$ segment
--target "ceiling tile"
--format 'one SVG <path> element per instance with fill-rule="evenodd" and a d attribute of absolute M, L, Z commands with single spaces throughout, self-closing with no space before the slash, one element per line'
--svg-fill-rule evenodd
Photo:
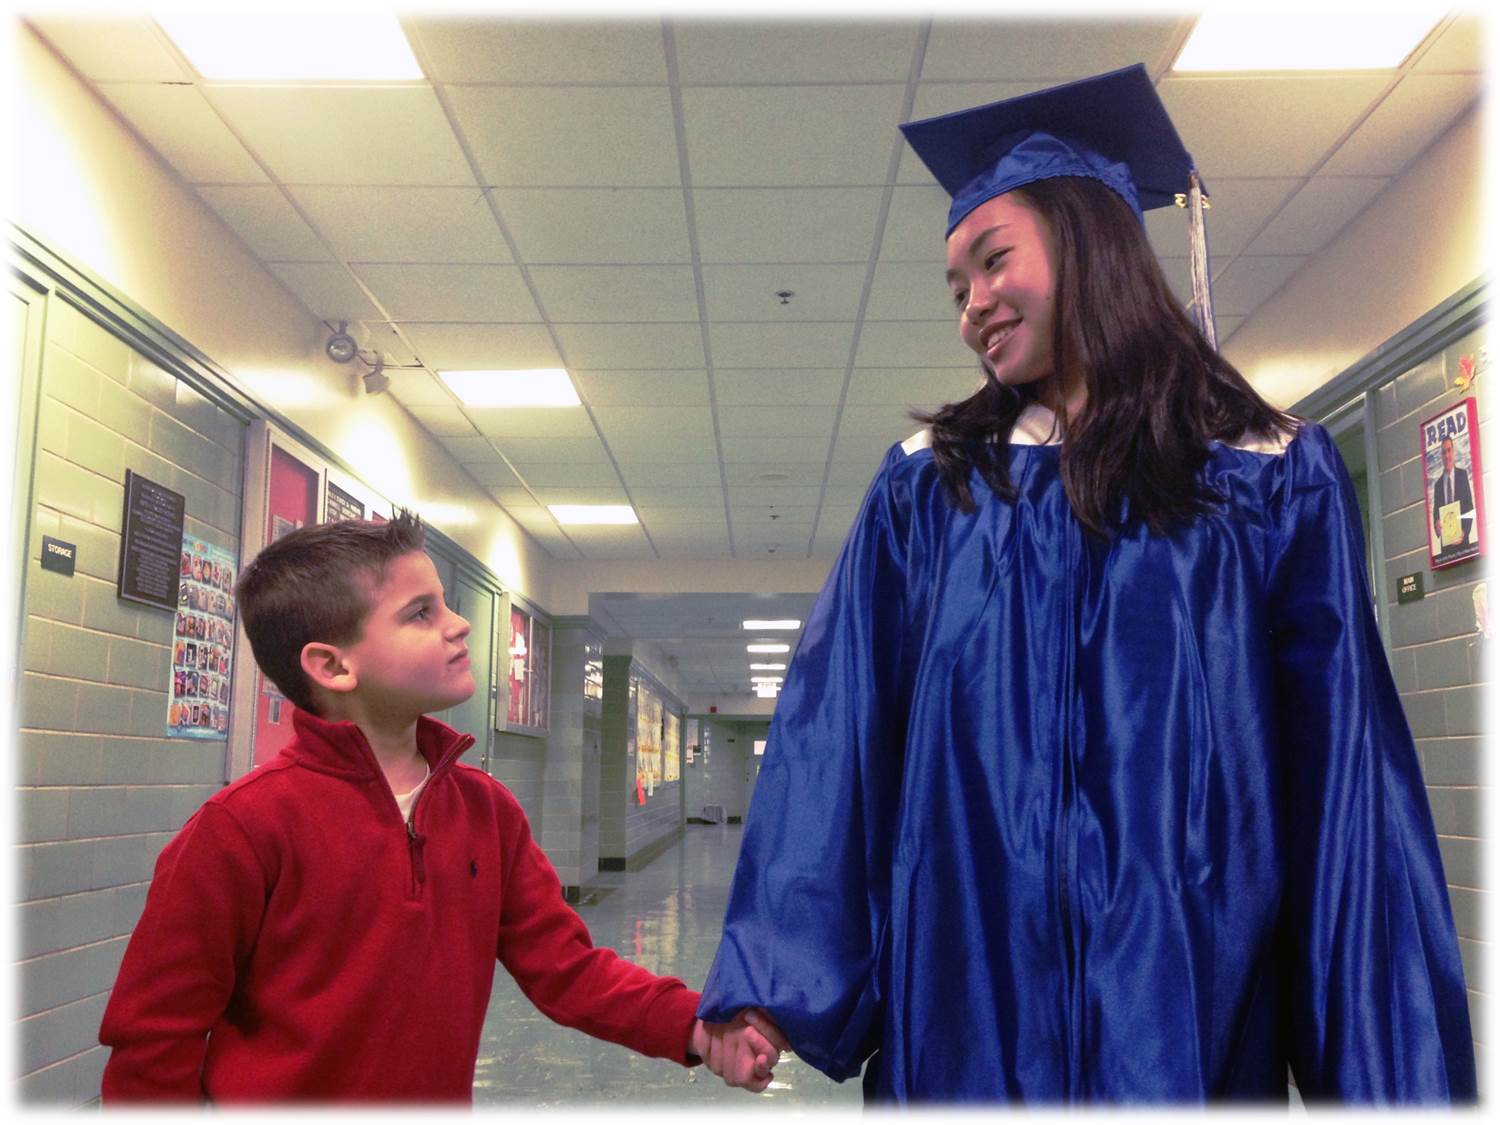
<path fill-rule="evenodd" d="M 568 526 L 567 531 L 569 536 L 585 558 L 596 560 L 629 559 L 648 559 L 656 557 L 655 551 L 640 526 Z"/>
<path fill-rule="evenodd" d="M 351 267 L 383 305 L 391 321 L 497 322 L 522 324 L 540 320 L 540 313 L 516 265 L 379 263 L 355 262 Z"/>
<path fill-rule="evenodd" d="M 701 473 L 695 476 L 684 475 L 683 482 L 669 487 L 655 487 L 637 486 L 631 482 L 631 466 L 622 466 L 622 470 L 634 499 L 640 510 L 663 508 L 706 509 L 717 507 L 722 513 L 724 502 L 723 490 L 716 481 L 711 485 L 703 482 L 707 477 L 707 473 Z M 717 470 L 713 469 L 713 476 L 717 478 Z"/>
<path fill-rule="evenodd" d="M 651 460 L 619 460 L 620 472 L 633 494 L 644 489 L 655 493 L 683 488 L 692 489 L 712 489 L 722 502 L 720 483 L 720 467 L 715 456 L 696 461 L 684 461 L 668 463 Z"/>
<path fill-rule="evenodd" d="M 709 433 L 675 431 L 664 428 L 653 432 L 629 433 L 607 437 L 611 451 L 618 459 L 636 461 L 649 459 L 661 462 L 690 463 L 698 464 L 714 456 L 716 448 L 713 435 Z"/>
<path fill-rule="evenodd" d="M 768 461 L 787 462 L 825 455 L 830 434 L 820 438 L 768 436 L 748 437 L 724 437 L 720 442 L 723 452 L 723 459 L 726 463 L 743 462 L 762 463 Z"/>
<path fill-rule="evenodd" d="M 937 368 L 855 368 L 851 376 L 848 398 L 850 404 L 871 405 L 875 404 L 934 405 L 963 399 L 975 392 L 983 382 L 976 356 L 973 365 Z"/>
<path fill-rule="evenodd" d="M 885 450 L 869 451 L 861 447 L 848 455 L 848 460 L 835 460 L 830 463 L 828 485 L 831 490 L 838 488 L 861 486 L 866 490 L 872 481 L 882 460 Z M 919 427 L 914 424 L 911 433 L 918 433 Z"/>
<path fill-rule="evenodd" d="M 492 486 L 489 490 L 492 496 L 519 522 L 528 527 L 549 525 L 555 522 L 552 518 L 537 501 L 530 489 L 517 484 L 510 486 Z"/>
<path fill-rule="evenodd" d="M 314 317 L 331 322 L 380 319 L 380 313 L 341 265 L 316 263 L 269 263 L 266 267 L 286 285 Z"/>
<path fill-rule="evenodd" d="M 621 477 L 609 463 L 581 463 L 554 461 L 527 461 L 514 463 L 515 469 L 532 488 L 571 486 L 589 486 L 618 485 Z"/>
<path fill-rule="evenodd" d="M 836 265 L 803 263 L 772 265 L 704 265 L 702 270 L 707 318 L 711 321 L 852 320 L 857 313 L 867 270 L 864 264 Z"/>
<path fill-rule="evenodd" d="M 380 354 L 388 366 L 409 367 L 416 365 L 415 350 L 400 337 L 392 324 L 381 321 L 364 321 L 359 323 L 361 331 L 357 336 L 363 347 Z M 451 403 L 452 398 L 442 389 L 427 379 L 428 386 L 419 391 L 428 397 L 420 403 L 426 405 L 439 405 Z M 403 374 L 399 378 L 406 379 L 408 374 Z M 432 398 L 433 393 L 440 397 Z"/>
<path fill-rule="evenodd" d="M 725 405 L 720 404 L 717 412 L 720 436 L 727 438 L 767 436 L 782 437 L 809 436 L 826 438 L 832 431 L 836 407 L 829 405 L 824 406 L 796 405 L 760 406 Z"/>
<path fill-rule="evenodd" d="M 945 265 L 940 262 L 885 262 L 878 264 L 864 315 L 865 321 L 882 320 L 945 319 L 956 325 L 957 313 L 950 290 L 944 278 Z"/>
<path fill-rule="evenodd" d="M 575 485 L 544 487 L 536 485 L 528 480 L 531 490 L 543 504 L 594 505 L 627 505 L 629 501 L 624 489 L 617 483 L 613 485 Z"/>
<path fill-rule="evenodd" d="M 1233 333 L 1247 318 L 1242 316 L 1220 316 L 1216 314 L 1214 319 L 1217 338 L 1221 349 L 1226 341 L 1231 337 Z"/>
<path fill-rule="evenodd" d="M 1448 128 L 1481 93 L 1481 78 L 1476 75 L 1414 75 L 1407 75 L 1319 171 L 1327 175 L 1392 175 L 1403 170 L 1435 137 Z"/>
<path fill-rule="evenodd" d="M 1384 75 L 1367 76 L 1235 77 L 1167 77 L 1158 86 L 1158 91 L 1188 150 L 1192 153 L 1206 183 L 1212 186 L 1218 178 L 1255 176 L 1306 177 L 1381 94 L 1388 80 Z"/>
<path fill-rule="evenodd" d="M 100 93 L 181 176 L 190 183 L 265 183 L 269 178 L 196 89 L 185 85 L 104 84 L 99 87 Z"/>
<path fill-rule="evenodd" d="M 595 428 L 586 411 L 580 407 L 561 407 L 555 408 L 525 407 L 487 408 L 467 407 L 468 414 L 483 435 L 498 439 L 513 437 L 534 437 L 539 438 L 562 437 L 574 438 L 596 436 Z"/>
<path fill-rule="evenodd" d="M 543 438 L 511 437 L 493 440 L 495 444 L 506 457 L 514 463 L 562 460 L 608 464 L 608 458 L 603 446 L 596 436 L 584 437 L 553 437 Z"/>
<path fill-rule="evenodd" d="M 872 436 L 878 438 L 888 444 L 905 438 L 923 424 L 910 417 L 908 409 L 904 404 L 855 404 L 852 400 L 841 413 L 839 428 L 841 438 L 844 434 Z"/>
<path fill-rule="evenodd" d="M 1247 179 L 1226 177 L 1207 182 L 1210 204 L 1205 220 L 1210 254 L 1214 260 L 1225 260 L 1242 252 L 1271 215 L 1286 202 L 1304 181 L 1296 178 L 1271 177 Z M 1185 257 L 1190 250 L 1187 210 L 1166 205 L 1146 212 L 1146 230 L 1153 247 L 1160 257 Z"/>
<path fill-rule="evenodd" d="M 727 531 L 725 508 L 721 502 L 713 506 L 699 507 L 658 506 L 649 508 L 642 506 L 637 508 L 637 515 L 653 534 L 669 531 L 706 530 Z"/>
<path fill-rule="evenodd" d="M 453 86 L 446 88 L 458 123 L 468 141 L 487 184 L 509 186 L 562 186 L 597 187 L 603 185 L 669 186 L 681 184 L 671 100 L 666 87 L 531 87 Z"/>
<path fill-rule="evenodd" d="M 700 258 L 704 263 L 825 262 L 866 262 L 875 232 L 883 192 L 881 188 L 697 189 L 692 194 Z"/>
<path fill-rule="evenodd" d="M 660 22 L 613 19 L 606 21 L 456 18 L 426 13 L 402 20 L 411 38 L 420 45 L 425 71 L 434 82 L 520 83 L 605 82 L 666 84 L 667 76 Z"/>
<path fill-rule="evenodd" d="M 899 186 L 892 189 L 891 201 L 880 247 L 880 259 L 885 260 L 901 260 L 936 263 L 941 277 L 945 252 L 944 231 L 951 201 L 945 191 L 935 183 L 928 182 L 919 186 Z"/>
<path fill-rule="evenodd" d="M 820 184 L 881 185 L 886 179 L 891 155 L 901 138 L 892 125 L 900 119 L 904 86 L 885 85 L 770 87 L 687 87 L 681 93 L 689 164 L 695 186 L 813 185 Z"/>
<path fill-rule="evenodd" d="M 520 482 L 510 468 L 500 461 L 482 462 L 464 464 L 463 468 L 481 484 L 489 488 L 498 489 L 519 487 Z"/>
<path fill-rule="evenodd" d="M 1485 67 L 1485 21 L 1476 13 L 1458 13 L 1416 63 L 1414 68 L 1417 73 L 1450 72 L 1484 73 Z"/>
<path fill-rule="evenodd" d="M 731 512 L 742 510 L 757 510 L 768 507 L 775 507 L 779 512 L 783 509 L 810 512 L 817 507 L 822 498 L 821 473 L 816 483 L 763 483 L 737 487 L 731 486 L 729 490 L 729 501 Z M 802 519 L 802 515 L 795 515 L 791 518 Z M 810 514 L 804 518 L 811 520 Z"/>
<path fill-rule="evenodd" d="M 491 443 L 479 436 L 457 436 L 451 437 L 439 435 L 439 440 L 448 451 L 460 462 L 481 463 L 495 458 L 495 451 Z"/>
<path fill-rule="evenodd" d="M 718 323 L 709 325 L 709 336 L 715 367 L 827 367 L 848 363 L 853 327 L 850 322 L 835 322 L 755 324 Z"/>
<path fill-rule="evenodd" d="M 700 315 L 692 266 L 685 265 L 607 265 L 575 266 L 561 265 L 531 266 L 529 273 L 548 317 L 554 321 L 627 322 L 652 321 L 697 321 Z"/>
<path fill-rule="evenodd" d="M 871 475 L 883 456 L 893 444 L 908 437 L 922 428 L 920 423 L 909 421 L 903 424 L 895 423 L 887 432 L 875 433 L 853 429 L 841 429 L 833 450 L 834 457 L 845 462 L 862 461 L 869 466 Z"/>
<path fill-rule="evenodd" d="M 456 400 L 423 368 L 387 371 L 390 381 L 390 394 L 408 408 L 419 406 L 430 407 L 456 406 Z M 378 351 L 377 341 L 372 341 L 372 348 Z"/>
<path fill-rule="evenodd" d="M 616 405 L 706 405 L 709 401 L 706 371 L 679 370 L 665 371 L 636 371 L 582 370 L 576 369 L 571 373 L 582 394 L 591 406 Z"/>
<path fill-rule="evenodd" d="M 511 262 L 511 255 L 478 187 L 419 187 L 348 185 L 300 185 L 287 189 L 341 258 L 348 261 L 399 262 Z"/>
<path fill-rule="evenodd" d="M 691 261 L 682 190 L 675 188 L 497 188 L 493 194 L 521 257 L 531 263 L 675 263 Z"/>
<path fill-rule="evenodd" d="M 1308 259 L 1304 256 L 1276 256 L 1256 257 L 1242 256 L 1231 263 L 1214 279 L 1213 294 L 1213 305 L 1216 315 L 1247 315 L 1276 292 Z"/>
<path fill-rule="evenodd" d="M 1083 77 L 1143 61 L 1153 73 L 1170 61 L 1168 55 L 1178 40 L 1185 18 L 1178 15 L 1139 19 L 1011 18 L 983 21 L 940 18 L 934 21 L 920 77 L 925 81 L 936 79 L 985 79 L 998 73 L 1017 79 L 1062 80 Z"/>
<path fill-rule="evenodd" d="M 206 95 L 283 183 L 471 185 L 474 179 L 434 93 L 428 86 L 240 86 L 211 84 L 204 87 Z"/>
<path fill-rule="evenodd" d="M 479 436 L 472 424 L 459 407 L 451 406 L 408 406 L 409 412 L 427 429 L 439 438 L 458 437 L 470 438 Z"/>
<path fill-rule="evenodd" d="M 946 367 L 962 363 L 969 354 L 958 335 L 952 319 L 939 321 L 891 321 L 867 322 L 862 327 L 856 359 L 856 366 L 887 367 Z"/>
<path fill-rule="evenodd" d="M 246 244 L 256 256 L 265 261 L 330 262 L 332 257 L 319 241 L 315 232 L 303 220 L 278 187 L 266 185 L 200 185 L 196 191 Z"/>
<path fill-rule="evenodd" d="M 663 541 L 655 541 L 660 558 L 676 560 L 733 558 L 733 554 L 728 545 L 727 536 L 691 535 L 684 537 L 673 537 Z M 688 670 L 696 666 L 688 664 Z"/>
<path fill-rule="evenodd" d="M 39 11 L 34 7 L 23 17 L 80 73 L 92 82 L 140 82 L 167 83 L 192 81 L 193 75 L 177 58 L 152 20 L 144 14 L 128 17 L 105 13 L 102 9 L 84 16 Z"/>
<path fill-rule="evenodd" d="M 789 483 L 814 484 L 823 482 L 825 462 L 815 461 L 782 462 L 769 459 L 761 462 L 737 462 L 726 466 L 726 479 L 729 487 Z"/>
<path fill-rule="evenodd" d="M 1027 94 L 1053 85 L 1050 80 L 1015 81 L 987 78 L 981 81 L 959 82 L 923 82 L 918 84 L 911 119 L 920 120 Z M 991 70 L 990 74 L 1005 73 Z"/>
<path fill-rule="evenodd" d="M 549 332 L 541 325 L 515 324 L 470 324 L 407 322 L 400 327 L 411 341 L 422 363 L 434 370 L 530 369 L 560 366 L 560 360 Z"/>
<path fill-rule="evenodd" d="M 846 367 L 841 366 L 811 369 L 716 368 L 714 374 L 715 397 L 719 405 L 763 405 L 768 406 L 800 403 L 837 404 L 843 389 Z"/>
<path fill-rule="evenodd" d="M 686 21 L 673 23 L 680 81 L 685 84 L 836 82 L 906 82 L 918 34 L 914 25 L 892 21 L 874 23 L 798 21 L 792 24 L 749 23 L 738 20 Z"/>
<path fill-rule="evenodd" d="M 1254 255 L 1305 255 L 1314 253 L 1332 238 L 1391 181 L 1384 178 L 1352 178 L 1319 175 L 1308 182 L 1249 247 L 1248 252 Z"/>
<path fill-rule="evenodd" d="M 712 416 L 706 406 L 604 406 L 595 409 L 595 417 L 606 438 L 612 441 L 617 437 L 653 435 L 665 430 L 673 433 L 707 435 L 712 433 Z"/>
<path fill-rule="evenodd" d="M 698 323 L 645 325 L 625 324 L 556 324 L 555 330 L 570 367 L 590 368 L 691 369 L 703 367 L 702 332 Z"/>

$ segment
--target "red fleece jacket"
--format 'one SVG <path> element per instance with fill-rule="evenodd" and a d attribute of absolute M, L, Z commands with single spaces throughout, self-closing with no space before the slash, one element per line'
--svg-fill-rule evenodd
<path fill-rule="evenodd" d="M 432 772 L 407 825 L 361 731 L 352 723 L 327 723 L 297 710 L 295 741 L 274 759 L 210 798 L 163 851 L 102 1022 L 100 1041 L 113 1049 L 103 1076 L 104 1101 L 470 1101 L 479 1041 L 497 957 L 540 1011 L 559 1023 L 685 1066 L 698 993 L 593 946 L 584 923 L 562 900 L 558 877 L 533 839 L 523 810 L 504 785 L 456 760 L 474 741 L 427 717 L 420 720 L 416 738 Z"/>

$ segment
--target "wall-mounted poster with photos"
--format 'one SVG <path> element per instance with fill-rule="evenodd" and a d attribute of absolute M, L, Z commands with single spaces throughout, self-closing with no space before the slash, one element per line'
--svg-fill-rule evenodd
<path fill-rule="evenodd" d="M 668 709 L 664 714 L 663 755 L 663 782 L 679 781 L 681 774 L 680 764 L 681 744 L 681 721 L 679 715 Z"/>
<path fill-rule="evenodd" d="M 231 552 L 188 535 L 183 535 L 179 571 L 178 603 L 172 645 L 172 665 L 166 731 L 168 737 L 214 739 L 227 738 L 235 615 L 234 585 L 238 560 Z"/>
<path fill-rule="evenodd" d="M 1430 564 L 1436 570 L 1483 555 L 1486 551 L 1484 510 L 1482 492 L 1482 467 L 1476 398 L 1468 397 L 1421 423 L 1421 433 Z"/>
<path fill-rule="evenodd" d="M 663 781 L 662 766 L 662 742 L 663 702 L 661 697 L 643 680 L 639 686 L 636 729 L 637 737 L 637 779 L 644 788 L 648 796 L 654 793 L 655 787 Z"/>

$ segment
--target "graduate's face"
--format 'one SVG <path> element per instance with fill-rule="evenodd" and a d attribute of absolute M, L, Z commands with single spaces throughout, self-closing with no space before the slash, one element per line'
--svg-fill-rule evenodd
<path fill-rule="evenodd" d="M 1055 240 L 1046 221 L 1014 192 L 992 198 L 968 213 L 947 239 L 947 278 L 959 316 L 960 336 L 1002 384 L 1017 385 L 1035 382 L 1054 373 L 1053 330 L 1056 297 Z"/>

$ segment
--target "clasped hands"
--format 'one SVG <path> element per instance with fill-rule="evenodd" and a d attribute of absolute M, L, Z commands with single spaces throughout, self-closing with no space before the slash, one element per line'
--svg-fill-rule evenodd
<path fill-rule="evenodd" d="M 695 1019 L 688 1049 L 702 1060 L 709 1070 L 731 1087 L 742 1087 L 755 1093 L 763 1092 L 774 1076 L 773 1068 L 780 1059 L 780 1052 L 791 1049 L 785 1037 L 766 1012 L 757 1008 L 748 1008 L 726 1023 L 711 1023 Z"/>

